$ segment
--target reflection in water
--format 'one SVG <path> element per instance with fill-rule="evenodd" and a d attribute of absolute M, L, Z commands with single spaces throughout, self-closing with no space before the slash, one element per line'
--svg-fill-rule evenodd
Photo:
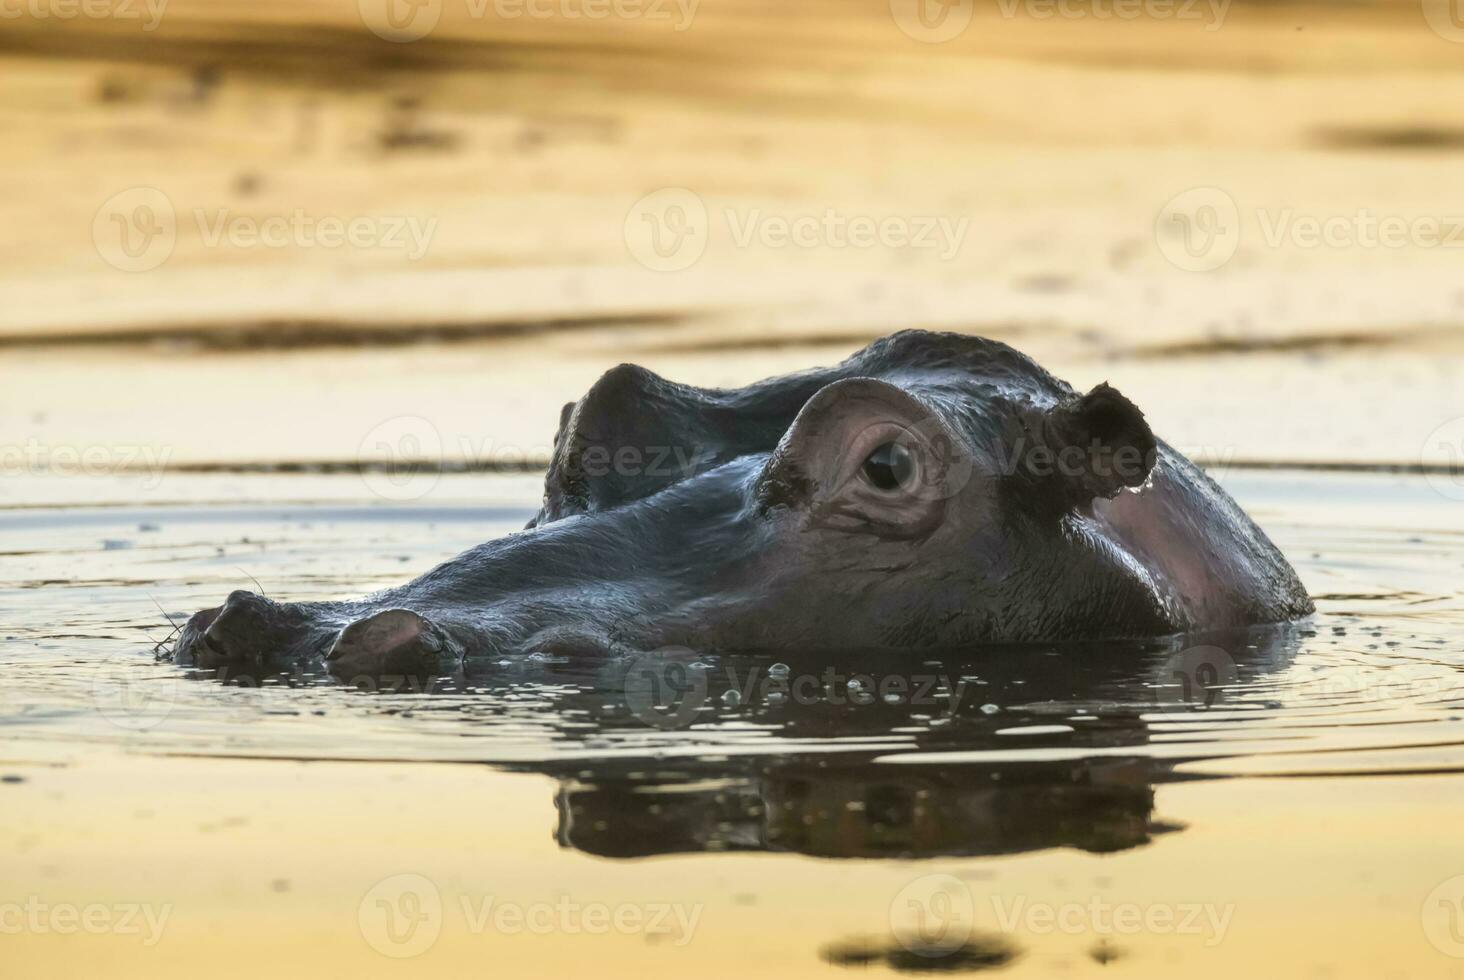
<path fill-rule="evenodd" d="M 1148 761 L 1118 759 L 1003 768 L 975 765 L 908 767 L 842 759 L 827 762 L 769 763 L 757 773 L 726 778 L 616 773 L 591 767 L 592 776 L 563 779 L 555 803 L 558 813 L 557 838 L 561 845 L 596 855 L 623 858 L 684 852 L 753 850 L 794 852 L 819 857 L 905 858 L 1004 854 L 1061 846 L 1102 853 L 1143 845 L 1154 834 L 1175 828 L 1155 820 Z"/>
<path fill-rule="evenodd" d="M 820 950 L 820 958 L 831 965 L 860 968 L 881 964 L 900 972 L 924 973 L 935 972 L 969 972 L 1004 966 L 1021 954 L 1019 948 L 1007 938 L 996 934 L 978 934 L 957 945 L 924 942 L 914 936 L 903 936 L 891 939 L 880 937 L 856 937 L 828 944 Z"/>
<path fill-rule="evenodd" d="M 774 851 L 833 858 L 912 858 L 1008 854 L 1062 846 L 1100 854 L 1140 846 L 1159 833 L 1180 829 L 1154 815 L 1154 783 L 1173 778 L 1173 764 L 1147 755 L 1151 720 L 1200 715 L 1224 707 L 1224 687 L 1288 666 L 1309 627 L 1283 626 L 1152 642 L 1016 649 L 924 658 L 916 667 L 890 670 L 888 658 L 844 657 L 831 669 L 827 657 L 804 657 L 774 664 L 765 658 L 731 657 L 688 663 L 667 655 L 654 660 L 662 704 L 636 704 L 636 685 L 623 675 L 647 669 L 647 660 L 601 668 L 594 687 L 566 686 L 553 704 L 553 715 L 574 722 L 564 734 L 583 741 L 586 723 L 602 734 L 647 731 L 646 717 L 682 719 L 691 738 L 758 724 L 778 739 L 764 751 L 661 758 L 648 751 L 514 765 L 558 778 L 555 836 L 562 846 L 603 857 L 628 858 L 685 852 Z M 1040 759 L 1041 747 L 1061 747 L 1060 758 Z"/>

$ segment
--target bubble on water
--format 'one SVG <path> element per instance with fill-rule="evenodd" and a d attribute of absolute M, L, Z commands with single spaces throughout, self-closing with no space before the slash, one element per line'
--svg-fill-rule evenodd
<path fill-rule="evenodd" d="M 738 706 L 741 702 L 741 695 L 736 689 L 728 689 L 720 698 L 722 704 L 729 708 Z"/>
<path fill-rule="evenodd" d="M 771 665 L 768 669 L 768 675 L 773 678 L 780 679 L 786 678 L 790 675 L 791 671 L 790 667 L 784 663 L 779 662 Z"/>
<path fill-rule="evenodd" d="M 847 683 L 847 689 L 852 693 L 861 691 L 864 688 L 862 682 L 857 678 L 851 678 Z"/>
<path fill-rule="evenodd" d="M 1001 709 L 996 704 L 990 703 L 981 705 L 980 709 L 983 714 L 991 715 L 997 713 Z"/>

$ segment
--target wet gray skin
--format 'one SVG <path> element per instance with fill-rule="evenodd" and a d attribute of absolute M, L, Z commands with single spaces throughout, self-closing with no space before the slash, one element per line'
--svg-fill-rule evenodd
<path fill-rule="evenodd" d="M 1311 614 L 1313 606 L 1293 570 L 1268 538 L 1212 480 L 1152 433 L 1141 411 L 1107 384 L 1081 395 L 1005 344 L 969 336 L 907 331 L 880 340 L 840 364 L 725 391 L 677 385 L 631 364 L 613 368 L 562 414 L 541 511 L 528 528 L 455 557 L 407 585 L 350 602 L 280 603 L 243 591 L 192 617 L 174 648 L 178 661 L 204 667 L 281 667 L 324 655 L 332 672 L 347 676 L 446 671 L 483 659 L 535 652 L 602 656 L 680 646 L 709 651 L 903 648 L 1152 636 L 1283 621 Z"/>

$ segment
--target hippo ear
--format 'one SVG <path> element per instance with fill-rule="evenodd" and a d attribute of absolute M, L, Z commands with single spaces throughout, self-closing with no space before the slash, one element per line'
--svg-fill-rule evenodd
<path fill-rule="evenodd" d="M 1019 474 L 1050 490 L 1052 498 L 1065 508 L 1085 506 L 1095 498 L 1114 498 L 1122 489 L 1143 486 L 1156 462 L 1157 442 L 1141 410 L 1122 394 L 1105 382 L 1083 395 L 1071 395 L 1035 419 L 1024 420 L 1025 436 L 1018 441 L 1015 463 Z"/>

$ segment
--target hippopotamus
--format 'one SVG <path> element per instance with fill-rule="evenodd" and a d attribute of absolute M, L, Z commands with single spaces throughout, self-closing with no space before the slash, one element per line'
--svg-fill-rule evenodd
<path fill-rule="evenodd" d="M 188 620 L 174 648 L 177 660 L 203 667 L 252 666 L 322 657 L 331 673 L 350 676 L 443 671 L 516 654 L 611 656 L 681 647 L 696 651 L 901 650 L 1164 636 L 1286 621 L 1309 615 L 1314 607 L 1292 567 L 1260 528 L 1196 465 L 1154 435 L 1141 409 L 1106 382 L 1081 393 L 1006 344 L 970 335 L 909 330 L 884 337 L 838 364 L 726 390 L 677 384 L 631 363 L 612 368 L 561 413 L 539 512 L 526 528 L 451 558 L 410 583 L 353 601 L 280 602 L 243 590 Z"/>

